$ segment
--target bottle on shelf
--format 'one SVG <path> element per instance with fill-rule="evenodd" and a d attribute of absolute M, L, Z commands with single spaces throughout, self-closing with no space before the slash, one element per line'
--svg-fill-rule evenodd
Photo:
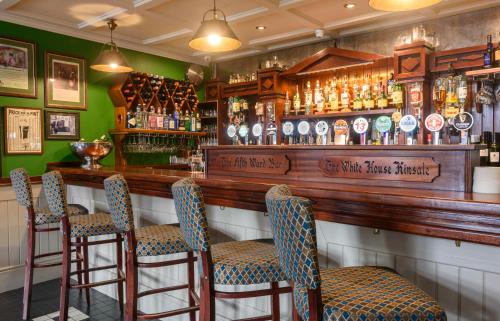
<path fill-rule="evenodd" d="M 201 119 L 199 112 L 197 113 L 196 114 L 196 130 L 197 132 L 201 132 L 201 126 L 202 128 Z"/>
<path fill-rule="evenodd" d="M 375 101 L 372 94 L 371 87 L 369 84 L 366 92 L 366 96 L 364 99 L 363 104 L 365 109 L 370 110 L 374 108 L 375 106 Z"/>
<path fill-rule="evenodd" d="M 493 63 L 495 62 L 495 58 L 494 56 L 495 54 L 492 41 L 492 35 L 488 35 L 487 38 L 487 46 L 486 51 L 484 54 L 484 60 L 483 67 L 485 68 L 489 68 L 493 67 Z"/>
<path fill-rule="evenodd" d="M 304 93 L 305 99 L 305 115 L 310 115 L 312 110 L 313 98 L 313 93 L 312 93 L 310 81 L 307 81 L 307 84 L 306 89 Z"/>
<path fill-rule="evenodd" d="M 489 166 L 496 167 L 500 167 L 500 144 L 498 144 L 496 143 L 496 139 L 494 138 L 489 148 Z"/>
<path fill-rule="evenodd" d="M 151 105 L 149 109 L 148 118 L 148 129 L 156 129 L 157 123 L 157 117 L 154 106 Z"/>
<path fill-rule="evenodd" d="M 361 91 L 357 82 L 356 80 L 353 86 L 353 88 L 354 97 L 355 97 L 353 101 L 353 108 L 351 108 L 355 111 L 358 111 L 362 109 L 363 107 L 363 100 L 361 96 Z"/>
<path fill-rule="evenodd" d="M 459 75 L 456 80 L 457 86 L 457 95 L 458 103 L 460 108 L 460 112 L 464 112 L 468 97 L 468 93 L 467 78 L 463 75 Z"/>
<path fill-rule="evenodd" d="M 286 94 L 284 106 L 284 112 L 285 116 L 288 116 L 290 114 L 291 102 L 289 98 L 289 93 L 287 89 Z"/>
<path fill-rule="evenodd" d="M 391 73 L 389 78 L 387 82 L 387 96 L 391 98 L 392 100 L 393 86 L 395 83 L 394 73 Z"/>
<path fill-rule="evenodd" d="M 343 81 L 341 97 L 341 102 L 342 112 L 349 112 L 351 111 L 350 106 L 351 96 L 350 96 L 348 80 L 348 79 L 346 75 Z"/>
<path fill-rule="evenodd" d="M 481 139 L 480 144 L 485 146 L 480 151 L 480 166 L 488 166 L 489 164 L 489 151 L 490 145 L 492 138 L 491 132 L 483 132 L 481 136 Z"/>
<path fill-rule="evenodd" d="M 169 130 L 170 128 L 170 115 L 167 114 L 167 107 L 163 108 L 163 127 L 165 130 Z"/>
<path fill-rule="evenodd" d="M 296 115 L 298 115 L 300 111 L 301 107 L 301 100 L 299 92 L 299 88 L 297 84 L 296 87 L 296 92 L 294 96 L 293 103 L 295 114 Z"/>
<path fill-rule="evenodd" d="M 445 83 L 443 79 L 444 78 L 437 78 L 434 83 L 433 90 L 433 100 L 434 110 L 435 112 L 443 115 L 444 117 L 444 107 L 446 100 L 446 90 Z"/>
<path fill-rule="evenodd" d="M 143 128 L 143 115 L 142 111 L 141 106 L 140 104 L 137 104 L 136 109 L 136 114 L 135 112 L 136 120 L 136 128 Z"/>
<path fill-rule="evenodd" d="M 381 109 L 387 108 L 388 106 L 388 100 L 385 92 L 385 88 L 381 81 L 380 80 L 379 87 L 379 94 L 377 100 L 377 107 Z"/>
<path fill-rule="evenodd" d="M 449 76 L 446 80 L 446 89 L 445 112 L 445 118 L 450 119 L 456 116 L 460 111 L 458 107 L 458 106 L 457 83 L 455 77 Z"/>
<path fill-rule="evenodd" d="M 194 112 L 191 113 L 190 126 L 190 130 L 191 132 L 195 132 L 197 131 L 196 127 L 197 129 L 197 122 L 196 113 Z"/>
<path fill-rule="evenodd" d="M 499 31 L 498 38 L 498 43 L 496 48 L 494 52 L 494 57 L 495 65 L 496 67 L 500 67 L 500 33 Z"/>
<path fill-rule="evenodd" d="M 393 83 L 391 87 L 392 89 L 392 94 L 391 98 L 393 106 L 400 111 L 403 108 L 404 104 L 404 100 L 403 85 L 399 83 Z"/>
<path fill-rule="evenodd" d="M 164 118 L 161 106 L 158 106 L 156 116 L 157 123 L 156 128 L 159 129 L 163 129 L 164 127 Z"/>
<path fill-rule="evenodd" d="M 316 112 L 321 113 L 323 112 L 324 106 L 324 101 L 323 92 L 320 85 L 320 81 L 318 79 L 316 82 L 316 86 L 314 92 L 314 103 L 316 107 Z"/>
<path fill-rule="evenodd" d="M 174 130 L 179 130 L 180 122 L 180 117 L 179 108 L 177 104 L 175 104 L 175 108 L 173 117 L 174 125 Z"/>
<path fill-rule="evenodd" d="M 337 79 L 335 78 L 331 81 L 330 85 L 330 89 L 328 97 L 329 105 L 331 111 L 336 112 L 339 110 L 339 100 L 337 88 Z"/>
<path fill-rule="evenodd" d="M 136 119 L 135 114 L 132 110 L 130 110 L 127 112 L 126 119 L 126 127 L 129 128 L 136 128 L 137 123 Z"/>

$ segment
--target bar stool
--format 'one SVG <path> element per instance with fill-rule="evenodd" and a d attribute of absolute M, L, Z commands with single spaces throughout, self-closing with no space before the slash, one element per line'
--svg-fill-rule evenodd
<path fill-rule="evenodd" d="M 42 176 L 43 185 L 51 212 L 61 217 L 61 231 L 63 235 L 63 246 L 62 277 L 60 299 L 59 321 L 67 321 L 68 317 L 69 293 L 70 288 L 85 289 L 117 283 L 118 287 L 118 298 L 121 310 L 123 307 L 123 290 L 124 274 L 122 270 L 122 237 L 119 230 L 115 227 L 110 214 L 102 213 L 98 213 L 90 215 L 77 215 L 69 216 L 65 190 L 61 174 L 57 171 L 53 171 L 47 173 Z M 116 244 L 116 264 L 104 266 L 89 268 L 88 263 L 88 246 L 100 245 L 114 243 Z M 71 271 L 71 246 L 79 246 L 83 248 L 84 264 L 83 270 Z M 117 278 L 109 280 L 89 283 L 89 272 L 99 271 L 112 268 L 116 268 Z M 70 285 L 70 275 L 84 273 L 84 284 Z M 88 241 L 88 237 L 112 235 L 116 234 L 116 238 L 93 241 Z M 72 241 L 73 237 L 76 241 Z"/>
<path fill-rule="evenodd" d="M 61 265 L 61 262 L 49 263 L 36 263 L 35 259 L 45 258 L 62 254 L 62 252 L 51 252 L 38 255 L 35 255 L 36 241 L 36 233 L 46 233 L 59 230 L 59 228 L 39 227 L 42 225 L 52 223 L 59 223 L 61 217 L 51 212 L 48 208 L 37 206 L 33 199 L 32 187 L 29 176 L 26 170 L 22 168 L 11 170 L 10 175 L 13 189 L 16 195 L 17 202 L 22 206 L 26 207 L 27 211 L 26 215 L 27 227 L 24 286 L 23 301 L 23 308 L 22 317 L 24 321 L 30 319 L 30 313 L 33 279 L 34 269 L 39 268 L 46 268 Z M 75 204 L 68 204 L 68 215 L 81 215 L 88 214 L 88 210 L 83 206 Z M 80 269 L 83 259 L 80 247 L 76 249 L 77 256 L 75 261 Z M 78 283 L 82 284 L 82 274 L 78 274 Z"/>
<path fill-rule="evenodd" d="M 278 281 L 284 281 L 284 276 L 279 267 L 272 240 L 233 241 L 211 245 L 209 239 L 208 226 L 203 196 L 200 188 L 191 178 L 185 178 L 173 184 L 172 189 L 176 211 L 185 240 L 193 250 L 197 252 L 200 260 L 200 295 L 201 299 L 200 320 L 207 321 L 215 321 L 215 298 L 236 299 L 266 296 L 271 296 L 271 315 L 239 320 L 271 320 L 276 321 L 280 320 L 279 294 L 291 292 L 291 287 L 279 287 Z M 214 284 L 225 285 L 253 285 L 269 283 L 271 288 L 261 290 L 236 292 L 215 291 Z"/>
<path fill-rule="evenodd" d="M 104 184 L 107 200 L 116 229 L 125 234 L 126 241 L 125 245 L 126 251 L 126 295 L 127 299 L 125 313 L 125 321 L 130 321 L 163 318 L 189 313 L 190 321 L 196 321 L 196 312 L 199 308 L 199 298 L 195 291 L 194 268 L 195 258 L 192 251 L 184 240 L 179 227 L 172 225 L 156 225 L 139 228 L 134 228 L 134 219 L 128 186 L 122 175 L 118 174 L 105 179 Z M 155 268 L 175 265 L 187 264 L 188 278 L 188 283 L 146 291 L 138 293 L 138 268 Z M 189 307 L 163 312 L 151 314 L 138 314 L 137 302 L 139 297 L 181 289 L 188 289 Z M 186 253 L 187 258 L 150 263 L 138 262 L 138 257 L 148 257 L 164 255 L 178 254 Z"/>
<path fill-rule="evenodd" d="M 279 261 L 289 280 L 294 282 L 294 302 L 303 321 L 333 320 L 338 321 L 384 320 L 395 321 L 443 321 L 447 319 L 444 310 L 428 295 L 407 280 L 388 268 L 370 267 L 359 267 L 319 269 L 318 261 L 315 224 L 311 200 L 293 196 L 286 185 L 279 185 L 270 189 L 266 195 L 266 203 L 270 218 Z"/>

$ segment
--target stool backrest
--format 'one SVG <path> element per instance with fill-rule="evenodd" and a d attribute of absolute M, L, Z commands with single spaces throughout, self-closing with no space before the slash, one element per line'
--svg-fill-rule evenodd
<path fill-rule="evenodd" d="M 45 173 L 42 177 L 43 186 L 49 208 L 53 215 L 61 217 L 68 214 L 68 208 L 65 187 L 61 174 L 57 171 L 50 171 L 52 172 Z"/>
<path fill-rule="evenodd" d="M 128 232 L 134 230 L 134 221 L 132 208 L 130 195 L 127 183 L 121 174 L 116 174 L 104 180 L 104 186 L 108 205 L 111 213 L 112 219 L 116 227 L 122 232 Z"/>
<path fill-rule="evenodd" d="M 16 198 L 19 204 L 28 208 L 32 208 L 34 206 L 32 188 L 29 176 L 26 170 L 22 168 L 18 168 L 11 171 L 10 176 L 13 189 L 16 195 Z"/>
<path fill-rule="evenodd" d="M 320 285 L 320 280 L 316 236 L 316 230 L 311 201 L 305 198 L 292 196 L 289 188 L 285 185 L 277 185 L 270 189 L 266 194 L 266 204 L 272 227 L 274 241 L 280 265 L 284 271 L 288 279 L 294 282 L 294 285 L 299 285 L 311 289 L 317 289 Z"/>
<path fill-rule="evenodd" d="M 209 251 L 209 242 L 208 225 L 204 200 L 201 189 L 191 178 L 185 178 L 175 182 L 172 186 L 172 191 L 174 199 L 176 211 L 179 221 L 181 230 L 188 245 L 195 251 Z"/>

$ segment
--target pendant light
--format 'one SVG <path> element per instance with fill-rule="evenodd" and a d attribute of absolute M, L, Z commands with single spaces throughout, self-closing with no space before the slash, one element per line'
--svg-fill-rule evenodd
<path fill-rule="evenodd" d="M 119 51 L 117 46 L 113 40 L 113 32 L 117 26 L 115 19 L 110 19 L 107 23 L 110 30 L 111 37 L 111 41 L 105 44 L 102 49 L 98 56 L 94 62 L 90 67 L 95 70 L 104 72 L 117 73 L 122 73 L 134 71 L 129 65 L 125 57 Z M 109 49 L 103 49 L 107 46 L 109 46 Z"/>
<path fill-rule="evenodd" d="M 394 11 L 392 12 L 401 11 L 407 11 L 421 9 L 427 7 L 432 6 L 441 2 L 443 0 L 370 0 L 369 5 L 374 9 L 384 11 Z"/>
<path fill-rule="evenodd" d="M 238 49 L 241 45 L 241 41 L 236 36 L 227 23 L 225 13 L 221 10 L 216 8 L 215 0 L 213 8 L 205 12 L 201 25 L 189 43 L 190 47 L 196 50 L 208 52 L 224 52 Z M 224 18 L 220 20 L 217 13 L 221 13 Z M 211 14 L 211 19 L 206 19 L 208 14 Z"/>

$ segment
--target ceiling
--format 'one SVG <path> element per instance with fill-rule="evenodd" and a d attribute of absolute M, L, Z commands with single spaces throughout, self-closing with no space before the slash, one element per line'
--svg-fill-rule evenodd
<path fill-rule="evenodd" d="M 37 0 L 0 0 L 0 19 L 37 28 L 100 42 L 105 42 L 110 40 L 105 19 L 116 18 L 119 26 L 114 35 L 118 46 L 181 60 L 206 64 L 208 55 L 202 52 L 197 52 L 189 48 L 188 43 L 191 37 L 198 27 L 204 12 L 212 6 L 212 0 Z M 406 13 L 391 13 L 372 10 L 368 5 L 368 0 L 217 0 L 217 6 L 224 11 L 231 26 L 244 45 L 235 52 L 218 54 L 210 57 L 213 61 L 221 61 L 321 41 L 327 39 L 369 32 L 375 30 L 458 14 L 500 5 L 500 0 L 445 0 L 440 4 L 430 8 Z M 316 29 L 323 29 L 324 38 L 315 37 Z M 343 6 L 347 3 L 357 4 L 353 9 L 348 9 Z M 265 30 L 257 30 L 255 26 L 265 26 Z"/>

